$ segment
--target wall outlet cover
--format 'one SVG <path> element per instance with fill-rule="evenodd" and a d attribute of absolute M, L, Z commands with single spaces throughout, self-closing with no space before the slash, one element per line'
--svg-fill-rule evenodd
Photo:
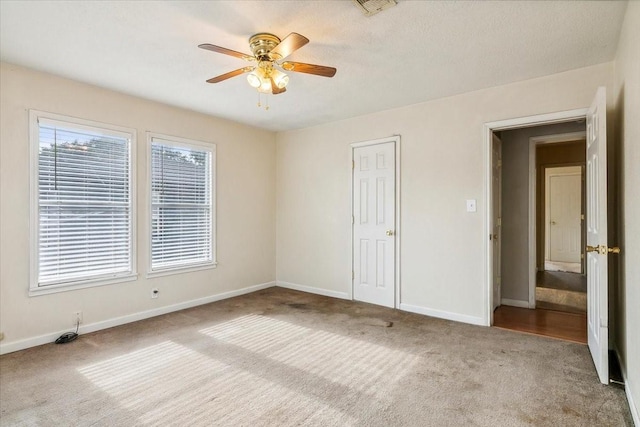
<path fill-rule="evenodd" d="M 476 212 L 477 210 L 476 203 L 476 199 L 470 199 L 466 201 L 467 211 L 468 212 Z"/>

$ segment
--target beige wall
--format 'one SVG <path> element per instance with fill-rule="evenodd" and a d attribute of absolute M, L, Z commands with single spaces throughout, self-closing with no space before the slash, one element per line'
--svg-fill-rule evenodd
<path fill-rule="evenodd" d="M 622 253 L 620 257 L 620 285 L 616 292 L 616 324 L 620 325 L 617 331 L 616 342 L 626 372 L 627 390 L 636 424 L 640 426 L 640 2 L 629 2 L 621 34 L 615 62 L 615 99 L 616 111 L 615 132 L 621 159 L 620 163 L 621 191 L 619 218 Z"/>
<path fill-rule="evenodd" d="M 150 315 L 160 309 L 272 281 L 275 277 L 275 133 L 125 95 L 81 83 L 3 63 L 1 67 L 0 142 L 1 237 L 0 250 L 0 330 L 6 335 L 1 345 L 4 351 L 50 338 L 72 326 L 72 311 L 83 310 L 85 326 L 94 328 Z M 137 130 L 137 245 L 138 281 L 32 297 L 28 297 L 29 251 L 29 169 L 28 109 L 34 109 L 129 127 Z M 145 279 L 148 252 L 145 231 L 147 226 L 146 131 L 150 131 L 208 142 L 217 144 L 217 269 L 209 270 Z M 149 299 L 152 286 L 160 289 L 159 299 Z"/>
<path fill-rule="evenodd" d="M 486 262 L 483 257 L 486 248 L 485 227 L 483 123 L 504 119 L 588 107 L 598 86 L 604 85 L 613 92 L 613 64 L 607 63 L 542 78 L 501 86 L 305 129 L 279 133 L 277 139 L 277 280 L 281 282 L 314 288 L 318 292 L 347 296 L 351 287 L 350 204 L 350 143 L 397 134 L 401 134 L 401 303 L 414 311 L 476 323 L 484 323 L 486 318 L 485 287 Z M 478 199 L 477 213 L 466 213 L 465 199 Z"/>

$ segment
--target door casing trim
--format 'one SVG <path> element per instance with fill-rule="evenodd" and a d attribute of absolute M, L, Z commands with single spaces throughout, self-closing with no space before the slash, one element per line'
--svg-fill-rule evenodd
<path fill-rule="evenodd" d="M 483 211 L 483 238 L 485 242 L 483 250 L 484 264 L 484 314 L 485 326 L 493 326 L 493 285 L 492 281 L 493 269 L 493 258 L 492 243 L 489 239 L 491 220 L 493 212 L 492 205 L 491 185 L 492 159 L 491 153 L 492 145 L 492 132 L 532 126 L 555 124 L 575 120 L 585 119 L 589 108 L 576 109 L 544 114 L 507 119 L 490 122 L 486 122 L 483 127 L 483 154 L 484 172 L 483 197 L 485 209 Z"/>

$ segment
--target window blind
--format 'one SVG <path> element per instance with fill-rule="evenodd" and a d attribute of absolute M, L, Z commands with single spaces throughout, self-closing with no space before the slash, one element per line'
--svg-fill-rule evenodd
<path fill-rule="evenodd" d="M 182 146 L 176 143 L 156 138 L 151 138 L 151 271 L 213 263 L 212 211 L 212 156 L 210 150 Z"/>
<path fill-rule="evenodd" d="M 40 119 L 38 121 L 39 136 L 37 181 L 38 185 L 38 286 L 56 285 L 116 276 L 132 273 L 132 253 L 130 137 L 126 134 L 69 123 Z"/>

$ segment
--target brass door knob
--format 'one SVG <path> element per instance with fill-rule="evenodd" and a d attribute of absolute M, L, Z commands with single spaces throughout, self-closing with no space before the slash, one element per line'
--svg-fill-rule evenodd
<path fill-rule="evenodd" d="M 387 236 L 393 236 L 394 232 L 391 230 L 387 230 L 386 233 Z"/>
<path fill-rule="evenodd" d="M 589 252 L 596 252 L 605 255 L 608 253 L 619 254 L 621 253 L 621 249 L 618 247 L 608 247 L 604 245 L 593 246 L 587 245 L 586 247 L 586 251 Z"/>

